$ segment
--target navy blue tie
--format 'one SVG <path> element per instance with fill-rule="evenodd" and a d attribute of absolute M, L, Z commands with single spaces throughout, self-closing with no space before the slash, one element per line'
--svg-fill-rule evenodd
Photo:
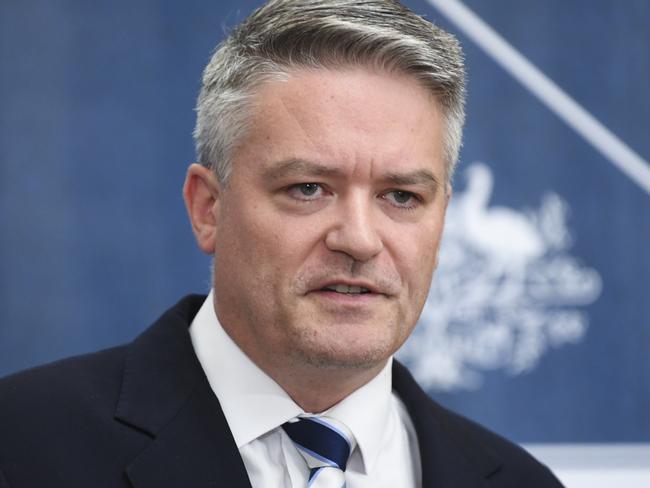
<path fill-rule="evenodd" d="M 341 423 L 326 417 L 301 417 L 296 420 L 285 423 L 282 427 L 291 439 L 306 462 L 310 470 L 308 488 L 341 488 L 345 486 L 345 478 L 344 474 L 350 454 L 354 448 L 354 440 L 350 432 Z"/>

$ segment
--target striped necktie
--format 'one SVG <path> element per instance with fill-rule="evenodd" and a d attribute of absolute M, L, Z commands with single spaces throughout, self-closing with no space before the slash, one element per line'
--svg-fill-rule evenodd
<path fill-rule="evenodd" d="M 289 421 L 282 426 L 295 445 L 310 469 L 309 480 L 307 486 L 311 488 L 345 488 L 345 471 L 348 459 L 355 446 L 354 439 L 346 427 L 339 422 L 327 417 L 302 417 L 294 421 Z"/>

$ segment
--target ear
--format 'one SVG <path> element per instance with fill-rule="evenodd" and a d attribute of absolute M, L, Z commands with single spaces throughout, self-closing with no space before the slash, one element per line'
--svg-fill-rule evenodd
<path fill-rule="evenodd" d="M 183 195 L 194 235 L 201 250 L 209 255 L 214 253 L 217 228 L 217 216 L 221 186 L 212 170 L 201 165 L 194 163 L 189 166 L 183 189 Z"/>

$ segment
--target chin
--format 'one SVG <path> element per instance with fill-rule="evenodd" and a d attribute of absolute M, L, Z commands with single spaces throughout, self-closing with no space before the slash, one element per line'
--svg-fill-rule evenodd
<path fill-rule="evenodd" d="M 376 368 L 380 365 L 384 365 L 389 356 L 369 354 L 367 355 L 352 354 L 344 355 L 339 353 L 337 354 L 315 353 L 301 356 L 302 362 L 310 366 L 322 369 L 348 370 L 352 371 L 369 370 Z"/>
<path fill-rule="evenodd" d="M 388 358 L 396 351 L 399 346 L 394 340 L 368 342 L 367 338 L 355 338 L 345 337 L 345 334 L 339 334 L 330 341 L 324 342 L 322 337 L 312 336 L 311 340 L 295 346 L 293 350 L 298 360 L 304 364 L 320 368 L 361 370 L 368 370 L 383 366 Z"/>

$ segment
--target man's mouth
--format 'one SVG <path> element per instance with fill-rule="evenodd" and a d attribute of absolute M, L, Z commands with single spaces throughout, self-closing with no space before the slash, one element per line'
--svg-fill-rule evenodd
<path fill-rule="evenodd" d="M 371 291 L 367 288 L 359 286 L 353 286 L 342 284 L 332 284 L 321 289 L 324 291 L 332 291 L 338 293 L 352 295 L 371 293 Z"/>

